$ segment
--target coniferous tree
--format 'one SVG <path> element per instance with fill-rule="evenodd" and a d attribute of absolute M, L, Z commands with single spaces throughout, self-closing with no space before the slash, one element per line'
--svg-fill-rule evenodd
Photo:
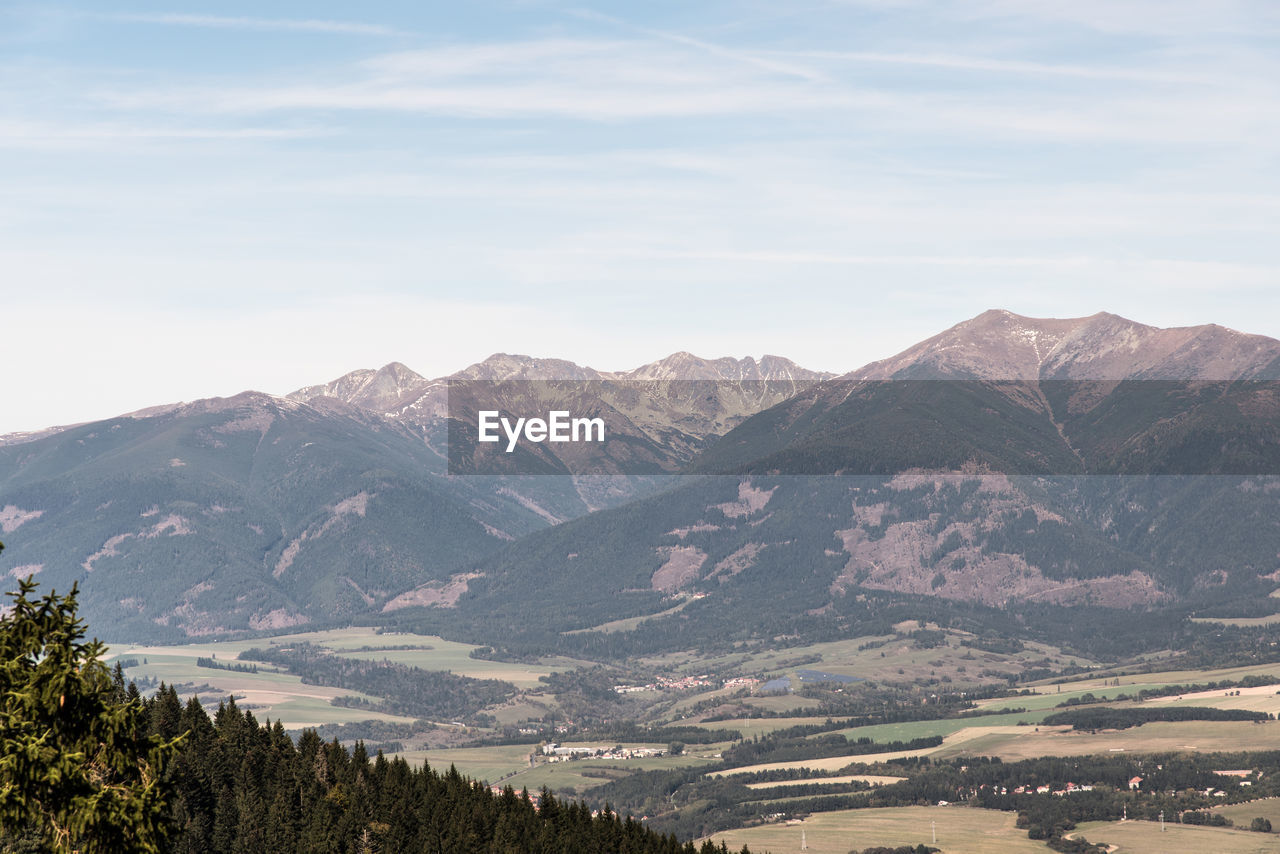
<path fill-rule="evenodd" d="M 85 642 L 85 627 L 77 615 L 77 586 L 65 598 L 55 593 L 33 599 L 36 583 L 23 579 L 13 599 L 11 611 L 0 620 L 0 828 L 25 828 L 49 850 L 64 852 L 158 851 L 162 840 L 168 787 L 164 772 L 176 744 L 144 732 L 142 703 L 129 697 L 101 661 L 105 648 L 97 641 Z"/>

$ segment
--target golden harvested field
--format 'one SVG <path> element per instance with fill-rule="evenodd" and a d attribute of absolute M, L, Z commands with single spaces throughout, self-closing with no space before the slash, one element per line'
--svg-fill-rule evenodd
<path fill-rule="evenodd" d="M 1080 824 L 1072 835 L 1085 838 L 1091 842 L 1112 844 L 1114 854 L 1273 854 L 1280 850 L 1280 837 L 1275 834 L 1261 834 L 1235 828 L 1207 828 L 1167 823 L 1162 833 L 1158 822 L 1129 821 L 1125 822 L 1091 822 Z"/>
<path fill-rule="evenodd" d="M 1234 626 L 1250 626 L 1271 625 L 1280 622 L 1280 614 L 1274 614 L 1261 617 L 1237 618 L 1190 618 L 1193 623 L 1213 623 Z M 1277 594 L 1273 590 L 1272 597 Z"/>
<path fill-rule="evenodd" d="M 1195 751 L 1242 751 L 1256 749 L 1259 744 L 1274 744 L 1280 736 L 1280 720 L 1261 723 L 1243 722 L 1159 722 L 1119 731 L 1108 731 L 1096 733 L 1072 732 L 1063 727 L 1017 728 L 1003 728 L 998 732 L 956 733 L 968 738 L 949 738 L 934 753 L 940 758 L 969 755 L 990 755 L 1013 761 L 1041 756 Z"/>
<path fill-rule="evenodd" d="M 1280 713 L 1280 696 L 1275 685 L 1225 690 L 1217 690 L 1152 699 L 1145 702 L 1151 705 L 1209 707 L 1224 709 L 1240 709 L 1265 712 L 1275 715 Z"/>
<path fill-rule="evenodd" d="M 1026 831 L 1014 827 L 1015 813 L 958 807 L 898 807 L 816 813 L 801 822 L 772 824 L 714 834 L 712 838 L 717 844 L 724 840 L 732 851 L 748 844 L 752 851 L 779 854 L 801 851 L 801 832 L 810 854 L 846 854 L 850 851 L 877 845 L 890 846 L 932 844 L 932 832 L 936 827 L 938 848 L 947 854 L 1045 854 L 1048 850 L 1043 843 L 1027 839 Z"/>
<path fill-rule="evenodd" d="M 1091 692 L 1097 694 L 1134 693 L 1143 688 L 1222 681 L 1227 680 L 1235 681 L 1250 675 L 1273 677 L 1280 684 L 1280 663 L 1270 663 L 1212 670 L 1175 670 L 1136 674 L 1104 675 L 1091 679 L 1066 683 L 1060 686 L 1050 681 L 1037 682 L 1023 687 L 1045 694 L 1053 694 L 1061 691 L 1064 699 L 1071 693 Z M 1118 678 L 1119 686 L 1112 684 Z"/>
<path fill-rule="evenodd" d="M 812 759 L 765 763 L 735 768 L 722 772 L 715 772 L 713 776 L 790 769 L 806 768 L 818 771 L 832 771 L 840 769 L 852 763 L 873 764 L 908 757 L 929 755 L 942 751 L 950 745 L 958 745 L 981 735 L 1013 729 L 1009 727 L 990 727 L 977 730 L 962 730 L 945 737 L 942 745 L 938 747 L 870 754 L 840 756 Z"/>
<path fill-rule="evenodd" d="M 762 790 L 794 785 L 847 783 L 857 781 L 866 782 L 873 786 L 886 785 L 902 781 L 907 778 L 902 777 L 879 775 L 844 775 L 832 777 L 821 777 L 801 779 L 763 782 L 747 784 L 747 788 Z"/>
<path fill-rule="evenodd" d="M 1066 726 L 969 726 L 946 735 L 941 745 L 935 748 L 759 764 L 732 769 L 724 773 L 743 773 L 782 769 L 808 768 L 818 771 L 835 771 L 853 763 L 873 764 L 911 756 L 935 756 L 939 758 L 966 756 L 997 756 L 1008 762 L 1045 756 L 1067 756 L 1095 754 L 1200 751 L 1244 751 L 1254 749 L 1260 744 L 1276 743 L 1280 736 L 1280 721 L 1258 722 L 1154 722 L 1125 730 L 1094 733 L 1073 731 Z"/>

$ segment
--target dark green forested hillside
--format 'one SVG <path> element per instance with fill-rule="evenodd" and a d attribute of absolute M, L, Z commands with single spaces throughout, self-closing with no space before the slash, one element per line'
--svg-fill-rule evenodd
<path fill-rule="evenodd" d="M 1274 611 L 1280 602 L 1267 596 L 1280 547 L 1280 495 L 1269 478 L 1183 476 L 957 477 L 705 476 L 688 480 L 670 492 L 535 533 L 472 566 L 480 574 L 454 609 L 416 609 L 393 615 L 400 626 L 438 632 L 511 651 L 556 650 L 605 661 L 658 650 L 710 649 L 786 636 L 808 642 L 884 632 L 896 620 L 924 618 L 953 627 L 1049 640 L 1106 656 L 1118 650 L 1185 648 L 1192 626 L 1183 619 L 1194 612 L 1260 615 Z M 563 634 L 621 618 L 660 614 L 626 632 Z M 672 558 L 685 559 L 685 571 L 657 589 Z"/>
<path fill-rule="evenodd" d="M 10 564 L 59 589 L 80 581 L 84 613 L 97 625 L 111 626 L 115 637 L 170 638 L 248 629 L 268 629 L 374 611 L 394 596 L 432 579 L 447 578 L 454 567 L 488 553 L 509 540 L 588 509 L 566 478 L 531 478 L 523 487 L 537 490 L 534 503 L 495 478 L 445 478 L 443 460 L 419 431 L 336 403 L 319 408 L 247 393 L 227 400 L 205 401 L 142 418 L 127 417 L 76 427 L 35 441 L 0 446 L 0 509 L 5 515 Z"/>
<path fill-rule="evenodd" d="M 166 686 L 143 704 L 143 729 L 167 740 L 183 736 L 167 773 L 169 794 L 165 851 L 177 854 L 305 854 L 370 854 L 374 852 L 462 854 L 511 854 L 623 852 L 630 854 L 693 854 L 724 850 L 680 842 L 606 809 L 595 813 L 582 803 L 559 800 L 546 791 L 534 796 L 507 788 L 499 793 L 456 772 L 412 767 L 402 759 L 370 758 L 360 744 L 350 751 L 335 742 L 325 743 L 312 730 L 304 731 L 295 743 L 279 724 L 262 723 L 230 703 L 220 706 L 212 720 L 194 698 L 182 706 L 176 693 Z M 6 827 L 0 831 L 0 850 L 17 854 L 43 851 L 34 834 Z M 118 700 L 125 701 L 129 694 L 120 682 Z"/>

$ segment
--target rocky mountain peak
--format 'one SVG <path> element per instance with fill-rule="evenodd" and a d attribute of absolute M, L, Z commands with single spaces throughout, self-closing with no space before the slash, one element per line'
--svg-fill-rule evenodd
<path fill-rule="evenodd" d="M 586 380 L 599 378 L 601 373 L 591 368 L 580 366 L 568 360 L 532 357 L 526 355 L 498 353 L 455 374 L 453 378 L 472 380 L 492 380 L 496 381 L 515 380 Z"/>
<path fill-rule="evenodd" d="M 1248 335 L 1214 325 L 1171 328 L 1151 327 L 1105 311 L 1082 318 L 1031 318 L 1003 310 L 989 310 L 884 360 L 874 362 L 845 376 L 859 380 L 951 378 L 993 380 L 1071 379 L 1081 380 L 1158 379 L 1204 379 L 1273 378 L 1280 365 L 1280 341 L 1262 336 Z"/>
<path fill-rule="evenodd" d="M 659 360 L 616 375 L 620 378 L 635 380 L 707 380 L 730 381 L 789 380 L 810 382 L 832 377 L 829 373 L 808 370 L 783 357 L 765 355 L 757 362 L 753 357 L 705 359 L 683 350 Z"/>

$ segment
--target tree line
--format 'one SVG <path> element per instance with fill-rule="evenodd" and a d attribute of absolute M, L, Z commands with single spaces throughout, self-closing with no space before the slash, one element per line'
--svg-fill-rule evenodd
<path fill-rule="evenodd" d="M 35 585 L 24 579 L 9 611 L 0 618 L 0 850 L 17 854 L 118 854 L 122 852 L 190 854 L 390 854 L 518 854 L 591 854 L 602 851 L 648 854 L 729 854 L 726 845 L 682 843 L 606 806 L 596 812 L 581 802 L 561 801 L 546 789 L 537 797 L 507 787 L 497 792 L 450 769 L 443 772 L 379 754 L 371 759 L 361 742 L 350 750 L 307 729 L 294 742 L 279 721 L 260 723 L 231 700 L 220 703 L 212 719 L 194 695 L 183 705 L 174 687 L 162 685 L 154 696 L 145 700 L 117 667 L 112 675 L 102 662 L 103 644 L 85 641 L 85 627 L 77 616 L 76 588 L 67 596 L 34 597 Z"/>
<path fill-rule="evenodd" d="M 345 704 L 366 706 L 381 711 L 424 719 L 473 719 L 479 709 L 507 700 L 516 693 L 514 686 L 507 682 L 493 679 L 478 679 L 386 661 L 370 661 L 338 655 L 323 647 L 308 643 L 300 643 L 286 647 L 250 648 L 238 656 L 241 660 L 266 662 L 285 668 L 291 674 L 299 676 L 302 682 L 359 691 L 386 699 L 374 703 L 344 698 Z"/>

